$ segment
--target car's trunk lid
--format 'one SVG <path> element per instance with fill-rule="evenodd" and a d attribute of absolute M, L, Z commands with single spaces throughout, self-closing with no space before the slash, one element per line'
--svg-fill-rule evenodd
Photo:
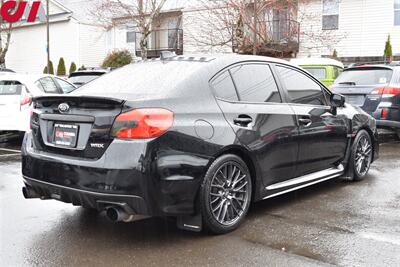
<path fill-rule="evenodd" d="M 121 113 L 124 101 L 120 99 L 96 97 L 53 96 L 51 97 L 39 97 L 34 99 L 34 110 L 31 121 L 32 132 L 35 145 L 38 150 L 67 156 L 91 159 L 97 159 L 101 157 L 112 141 L 110 133 L 115 118 Z"/>

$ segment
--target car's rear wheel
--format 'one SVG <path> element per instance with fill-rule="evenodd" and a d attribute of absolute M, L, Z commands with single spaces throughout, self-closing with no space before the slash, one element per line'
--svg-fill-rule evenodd
<path fill-rule="evenodd" d="M 371 138 L 367 131 L 361 130 L 356 136 L 353 146 L 352 150 L 351 161 L 354 176 L 353 179 L 355 181 L 359 181 L 363 179 L 367 174 L 370 168 L 371 160 L 372 162 L 373 148 Z"/>
<path fill-rule="evenodd" d="M 216 159 L 209 168 L 202 184 L 200 194 L 200 207 L 205 229 L 213 233 L 220 234 L 229 232 L 237 228 L 243 220 L 247 213 L 251 202 L 252 184 L 249 170 L 246 164 L 240 157 L 231 154 L 227 154 Z"/>

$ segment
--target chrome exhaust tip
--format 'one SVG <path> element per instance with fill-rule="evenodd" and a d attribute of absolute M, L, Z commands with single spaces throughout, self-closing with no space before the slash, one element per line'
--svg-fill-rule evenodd
<path fill-rule="evenodd" d="M 122 208 L 118 207 L 108 207 L 106 211 L 106 216 L 113 222 L 129 222 L 133 220 L 134 219 L 134 215 L 129 214 L 125 212 Z"/>

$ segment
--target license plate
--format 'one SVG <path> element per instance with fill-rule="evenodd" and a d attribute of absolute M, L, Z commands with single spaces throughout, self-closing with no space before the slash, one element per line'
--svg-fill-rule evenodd
<path fill-rule="evenodd" d="M 358 106 L 362 106 L 364 103 L 365 99 L 363 95 L 349 95 L 347 96 L 346 97 L 346 102 L 350 104 Z"/>
<path fill-rule="evenodd" d="M 67 147 L 76 147 L 77 142 L 77 138 L 79 127 L 80 126 L 69 124 L 64 124 L 56 123 L 54 126 L 54 144 Z"/>

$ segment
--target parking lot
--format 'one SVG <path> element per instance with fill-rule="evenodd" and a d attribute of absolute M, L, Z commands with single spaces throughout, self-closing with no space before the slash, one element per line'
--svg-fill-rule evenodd
<path fill-rule="evenodd" d="M 283 196 L 257 203 L 252 208 L 244 224 L 236 231 L 226 235 L 216 236 L 187 232 L 176 229 L 174 221 L 166 219 L 152 218 L 127 224 L 110 222 L 104 216 L 71 205 L 49 200 L 24 200 L 21 191 L 22 184 L 20 168 L 19 142 L 0 145 L 0 240 L 0 261 L 2 266 L 92 266 L 99 265 L 117 266 L 145 265 L 150 266 L 179 265 L 186 266 L 191 265 L 246 266 L 250 265 L 267 266 L 333 265 L 350 266 L 397 266 L 400 262 L 400 142 L 391 141 L 381 145 L 381 158 L 374 164 L 367 178 L 363 182 L 351 183 L 335 180 Z"/>

